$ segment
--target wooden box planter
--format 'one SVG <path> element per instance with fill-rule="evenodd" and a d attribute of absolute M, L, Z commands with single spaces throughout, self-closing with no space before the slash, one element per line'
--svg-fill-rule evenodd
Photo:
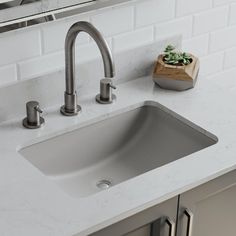
<path fill-rule="evenodd" d="M 177 66 L 166 64 L 163 60 L 164 55 L 159 55 L 156 65 L 154 70 L 153 77 L 154 82 L 158 84 L 161 88 L 180 91 L 189 89 L 194 87 L 197 80 L 200 64 L 199 59 L 193 55 L 191 53 L 190 55 L 193 61 L 188 65 L 183 65 Z"/>

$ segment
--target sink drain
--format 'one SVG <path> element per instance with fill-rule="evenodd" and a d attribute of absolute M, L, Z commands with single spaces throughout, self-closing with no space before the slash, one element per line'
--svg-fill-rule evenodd
<path fill-rule="evenodd" d="M 96 185 L 98 188 L 102 190 L 110 188 L 112 184 L 109 180 L 103 180 L 99 181 Z"/>

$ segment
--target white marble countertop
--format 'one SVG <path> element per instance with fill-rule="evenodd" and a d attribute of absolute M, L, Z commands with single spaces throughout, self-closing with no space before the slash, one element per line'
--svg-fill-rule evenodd
<path fill-rule="evenodd" d="M 58 106 L 47 110 L 45 117 L 46 125 L 40 130 L 28 130 L 23 128 L 19 119 L 2 123 L 0 128 L 0 236 L 69 236 L 76 235 L 80 236 L 87 235 L 113 223 L 132 215 L 142 210 L 155 205 L 236 168 L 236 107 L 231 103 L 236 99 L 236 95 L 219 87 L 211 81 L 201 77 L 195 89 L 182 92 L 177 92 L 162 90 L 155 86 L 150 77 L 145 77 L 119 85 L 116 94 L 118 98 L 115 104 L 103 106 L 96 104 L 94 100 L 94 93 L 79 98 L 84 111 L 77 117 L 66 117 L 59 115 Z M 156 101 L 217 136 L 219 140 L 217 144 L 127 181 L 106 190 L 85 198 L 75 199 L 65 193 L 55 184 L 34 167 L 17 152 L 20 148 L 77 128 L 115 113 L 146 101 Z"/>

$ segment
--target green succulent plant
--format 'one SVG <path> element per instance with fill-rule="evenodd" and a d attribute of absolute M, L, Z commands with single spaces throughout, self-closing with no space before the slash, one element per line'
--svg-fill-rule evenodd
<path fill-rule="evenodd" d="M 173 45 L 169 45 L 165 48 L 164 53 L 163 61 L 167 64 L 172 65 L 189 65 L 192 61 L 192 59 L 190 55 L 185 52 L 181 52 L 176 50 L 176 49 Z"/>

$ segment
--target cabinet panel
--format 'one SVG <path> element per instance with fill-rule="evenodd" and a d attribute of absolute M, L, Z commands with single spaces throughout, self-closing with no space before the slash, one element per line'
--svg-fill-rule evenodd
<path fill-rule="evenodd" d="M 150 225 L 145 225 L 147 226 L 144 226 L 136 230 L 134 230 L 134 231 L 124 235 L 127 236 L 150 236 L 151 231 L 150 229 Z"/>
<path fill-rule="evenodd" d="M 221 236 L 229 236 L 236 235 L 236 170 L 209 182 L 201 186 L 189 191 L 185 193 L 180 196 L 179 220 L 177 236 Z M 193 213 L 193 217 L 189 216 L 192 222 L 188 221 L 189 219 L 186 213 L 186 209 Z M 190 222 L 190 230 L 192 225 L 192 234 L 191 232 L 187 235 L 187 226 Z"/>
<path fill-rule="evenodd" d="M 169 200 L 154 207 L 148 209 L 144 211 L 126 219 L 110 226 L 95 233 L 89 236 L 170 236 L 171 226 L 167 220 L 172 221 L 175 223 L 176 221 L 178 201 L 178 197 Z M 174 228 L 172 231 L 174 232 Z"/>

